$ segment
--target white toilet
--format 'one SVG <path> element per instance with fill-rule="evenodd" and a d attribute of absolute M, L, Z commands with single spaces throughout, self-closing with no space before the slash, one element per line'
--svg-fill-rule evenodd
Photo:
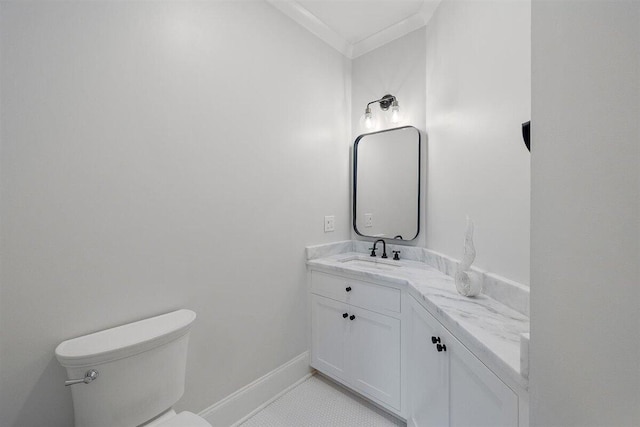
<path fill-rule="evenodd" d="M 177 413 L 171 408 L 184 394 L 185 372 L 190 327 L 197 315 L 192 311 L 184 309 L 62 342 L 54 351 L 58 360 L 66 369 L 68 377 L 67 385 L 71 385 L 76 427 L 212 427 L 204 419 L 190 412 Z"/>

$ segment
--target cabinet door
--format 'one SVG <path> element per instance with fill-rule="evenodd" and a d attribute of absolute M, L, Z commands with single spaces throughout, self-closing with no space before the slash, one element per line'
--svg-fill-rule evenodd
<path fill-rule="evenodd" d="M 408 412 L 407 422 L 409 427 L 449 426 L 449 358 L 445 351 L 438 352 L 436 346 L 432 341 L 432 337 L 439 337 L 442 341 L 441 326 L 421 305 L 411 298 L 409 334 L 408 345 Z"/>
<path fill-rule="evenodd" d="M 312 335 L 311 362 L 312 366 L 322 372 L 342 379 L 346 379 L 346 337 L 350 324 L 349 317 L 343 317 L 348 311 L 348 305 L 320 296 L 312 295 L 311 303 L 312 317 Z"/>
<path fill-rule="evenodd" d="M 401 381 L 401 359 L 400 320 L 363 309 L 350 306 L 350 315 L 352 314 L 356 317 L 350 321 L 349 346 L 349 365 L 352 387 L 400 411 Z"/>
<path fill-rule="evenodd" d="M 450 403 L 449 407 L 450 415 L 450 426 L 455 427 L 482 426 L 493 427 L 518 425 L 518 396 L 482 363 L 464 346 L 451 336 L 447 343 L 450 361 Z"/>

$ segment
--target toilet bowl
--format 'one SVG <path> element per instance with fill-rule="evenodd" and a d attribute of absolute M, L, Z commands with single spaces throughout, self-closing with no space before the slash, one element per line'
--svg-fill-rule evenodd
<path fill-rule="evenodd" d="M 190 412 L 175 413 L 173 406 L 182 396 L 184 392 L 186 360 L 188 347 L 189 330 L 197 315 L 192 311 L 183 309 L 162 315 L 68 340 L 60 343 L 54 352 L 61 365 L 66 368 L 69 379 L 65 384 L 71 387 L 76 427 L 212 427 L 204 419 Z"/>

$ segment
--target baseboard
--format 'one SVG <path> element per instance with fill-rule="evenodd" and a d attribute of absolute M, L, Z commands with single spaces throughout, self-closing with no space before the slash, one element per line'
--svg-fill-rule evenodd
<path fill-rule="evenodd" d="M 296 387 L 300 384 L 308 379 L 313 376 L 315 372 L 309 372 L 309 373 L 273 397 L 261 405 L 239 420 L 230 427 L 237 427 L 259 412 L 267 406 L 276 400 L 280 397 Z"/>
<path fill-rule="evenodd" d="M 198 414 L 213 426 L 218 427 L 226 427 L 238 425 L 313 374 L 309 364 L 309 355 L 308 351 L 301 354 L 260 378 L 245 386 L 206 409 Z"/>

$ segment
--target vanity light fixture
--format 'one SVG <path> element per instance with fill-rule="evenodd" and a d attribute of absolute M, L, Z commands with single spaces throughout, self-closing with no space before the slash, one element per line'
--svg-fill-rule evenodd
<path fill-rule="evenodd" d="M 390 120 L 393 124 L 400 122 L 399 105 L 398 101 L 395 96 L 388 94 L 379 99 L 369 102 L 366 107 L 364 117 L 364 124 L 367 129 L 372 129 L 374 126 L 374 121 L 370 105 L 375 103 L 379 103 L 381 110 L 386 111 L 391 107 L 391 116 Z"/>

